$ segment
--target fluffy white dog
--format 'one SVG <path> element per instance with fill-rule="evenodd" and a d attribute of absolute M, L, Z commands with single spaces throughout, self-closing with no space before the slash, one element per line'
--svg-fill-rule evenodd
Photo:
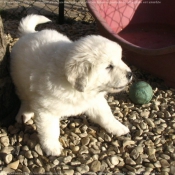
<path fill-rule="evenodd" d="M 22 117 L 24 122 L 27 122 L 31 117 L 35 116 L 35 120 L 41 145 L 47 155 L 60 155 L 62 147 L 58 140 L 60 134 L 59 127 L 59 121 L 61 117 L 68 116 L 75 116 L 82 113 L 87 114 L 91 120 L 98 124 L 109 132 L 117 135 L 118 136 L 128 133 L 129 129 L 118 121 L 116 120 L 111 111 L 104 96 L 107 92 L 115 93 L 124 89 L 127 84 L 131 81 L 132 77 L 131 71 L 125 63 L 121 60 L 122 54 L 122 49 L 118 44 L 101 36 L 95 36 L 93 35 L 82 38 L 74 42 L 65 36 L 53 30 L 44 30 L 37 32 L 35 28 L 37 24 L 44 23 L 50 21 L 48 18 L 38 15 L 29 15 L 20 21 L 19 30 L 22 36 L 12 49 L 11 58 L 11 75 L 15 84 L 17 93 L 21 101 L 21 106 L 16 118 L 18 122 L 22 122 Z"/>

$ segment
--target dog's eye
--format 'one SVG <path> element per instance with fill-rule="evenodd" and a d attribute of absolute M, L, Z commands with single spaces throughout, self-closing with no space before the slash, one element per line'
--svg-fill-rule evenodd
<path fill-rule="evenodd" d="M 115 67 L 114 66 L 110 64 L 110 65 L 105 68 L 111 70 Z"/>

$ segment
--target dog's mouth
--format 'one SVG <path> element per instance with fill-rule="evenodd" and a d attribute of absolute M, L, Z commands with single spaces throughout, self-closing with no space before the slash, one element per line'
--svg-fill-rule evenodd
<path fill-rule="evenodd" d="M 110 93 L 117 93 L 123 90 L 128 87 L 131 82 L 131 79 L 130 81 L 126 83 L 126 84 L 122 86 L 117 86 L 119 87 L 108 84 L 105 88 L 101 88 L 100 92 L 104 91 Z"/>
<path fill-rule="evenodd" d="M 132 77 L 129 81 L 129 82 L 122 86 L 116 87 L 110 87 L 115 91 L 122 91 L 124 89 L 131 83 L 132 79 Z"/>
<path fill-rule="evenodd" d="M 114 87 L 108 87 L 107 92 L 112 93 L 116 93 L 121 91 L 126 88 L 127 84 L 126 86 Z"/>
<path fill-rule="evenodd" d="M 113 92 L 116 93 L 114 92 L 119 92 L 123 90 L 128 86 L 130 82 L 128 83 L 127 84 L 122 86 L 116 87 L 113 86 L 109 88 L 110 90 L 108 91 Z"/>
<path fill-rule="evenodd" d="M 123 86 L 117 87 L 112 87 L 112 89 L 116 90 L 120 90 L 124 89 L 127 85 Z"/>
<path fill-rule="evenodd" d="M 121 91 L 126 88 L 127 84 L 126 86 L 115 87 L 111 87 L 111 89 L 114 91 L 118 91 L 116 92 Z"/>

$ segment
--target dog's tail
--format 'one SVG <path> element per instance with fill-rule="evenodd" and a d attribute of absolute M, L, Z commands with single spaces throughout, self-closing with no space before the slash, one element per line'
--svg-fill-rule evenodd
<path fill-rule="evenodd" d="M 21 20 L 18 28 L 20 36 L 27 35 L 25 34 L 36 32 L 35 29 L 36 25 L 43 23 L 49 22 L 52 20 L 50 20 L 44 16 L 40 15 L 38 15 L 32 14 L 27 16 Z"/>

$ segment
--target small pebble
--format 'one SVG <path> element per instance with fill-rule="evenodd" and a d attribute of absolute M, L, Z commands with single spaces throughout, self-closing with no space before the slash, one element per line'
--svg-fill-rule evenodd
<path fill-rule="evenodd" d="M 29 149 L 30 148 L 26 145 L 22 147 L 23 152 L 24 151 L 28 151 Z"/>
<path fill-rule="evenodd" d="M 143 160 L 142 156 L 138 155 L 140 156 L 136 159 L 136 164 L 139 165 L 141 165 L 143 161 Z"/>
<path fill-rule="evenodd" d="M 170 165 L 166 159 L 162 159 L 161 158 L 160 163 L 163 168 L 170 167 Z"/>
<path fill-rule="evenodd" d="M 126 164 L 131 165 L 136 165 L 136 162 L 129 157 L 127 157 L 125 161 Z"/>
<path fill-rule="evenodd" d="M 123 143 L 123 148 L 124 148 L 129 145 L 135 144 L 135 141 L 131 140 L 125 140 Z"/>
<path fill-rule="evenodd" d="M 33 156 L 30 150 L 28 151 L 26 151 L 24 155 L 26 158 L 31 159 L 33 158 Z"/>
<path fill-rule="evenodd" d="M 133 159 L 137 159 L 140 153 L 135 149 L 133 149 L 130 154 L 130 155 Z"/>
<path fill-rule="evenodd" d="M 89 166 L 84 164 L 82 164 L 78 167 L 76 167 L 76 169 L 79 173 L 83 174 L 89 172 Z"/>
<path fill-rule="evenodd" d="M 118 164 L 119 162 L 119 160 L 117 156 L 111 156 L 110 160 L 111 162 L 114 166 Z"/>
<path fill-rule="evenodd" d="M 3 168 L 3 169 L 0 173 L 2 175 L 6 175 L 15 173 L 14 172 L 14 170 L 8 167 L 7 167 Z"/>
<path fill-rule="evenodd" d="M 13 157 L 12 154 L 7 154 L 6 156 L 5 154 L 4 161 L 7 165 L 8 164 L 11 162 Z"/>
<path fill-rule="evenodd" d="M 16 161 L 9 164 L 8 164 L 7 168 L 8 167 L 15 170 L 17 169 L 19 164 L 19 160 Z"/>
<path fill-rule="evenodd" d="M 104 140 L 107 142 L 111 142 L 111 137 L 107 134 L 104 135 Z"/>
<path fill-rule="evenodd" d="M 81 139 L 82 146 L 83 145 L 88 145 L 90 141 L 90 138 L 89 137 L 85 137 Z"/>
<path fill-rule="evenodd" d="M 137 170 L 133 167 L 129 165 L 124 166 L 130 171 L 135 173 L 136 171 Z"/>
<path fill-rule="evenodd" d="M 33 173 L 36 173 L 41 174 L 45 173 L 45 169 L 42 167 L 34 167 L 33 169 Z"/>
<path fill-rule="evenodd" d="M 2 148 L 2 150 L 0 152 L 1 153 L 9 154 L 15 149 L 11 146 L 6 147 Z"/>
<path fill-rule="evenodd" d="M 64 175 L 74 175 L 74 170 L 68 169 L 70 170 L 63 170 Z"/>
<path fill-rule="evenodd" d="M 8 136 L 2 136 L 4 137 L 0 137 L 0 141 L 5 147 L 9 146 L 9 140 Z"/>
<path fill-rule="evenodd" d="M 173 174 L 175 173 L 175 161 L 172 161 L 170 165 L 170 174 L 174 175 Z"/>
<path fill-rule="evenodd" d="M 154 165 L 156 168 L 160 168 L 161 166 L 160 161 L 158 161 L 154 163 Z"/>
<path fill-rule="evenodd" d="M 147 150 L 147 154 L 150 155 L 155 154 L 156 150 L 157 149 L 152 148 L 148 148 Z"/>
<path fill-rule="evenodd" d="M 70 156 L 68 156 L 64 158 L 63 161 L 66 165 L 68 163 L 71 162 L 72 158 L 71 156 Z"/>
<path fill-rule="evenodd" d="M 59 160 L 57 159 L 56 158 L 53 162 L 54 165 L 58 165 L 59 164 Z"/>
<path fill-rule="evenodd" d="M 151 127 L 154 128 L 155 126 L 154 122 L 149 118 L 145 118 L 146 123 Z"/>
<path fill-rule="evenodd" d="M 34 159 L 35 164 L 41 167 L 42 167 L 42 165 L 41 161 L 37 158 Z"/>
<path fill-rule="evenodd" d="M 73 152 L 75 153 L 79 151 L 80 149 L 80 147 L 78 146 L 73 146 L 72 149 Z"/>
<path fill-rule="evenodd" d="M 81 162 L 77 161 L 72 161 L 70 164 L 73 166 L 77 166 L 81 165 Z"/>
<path fill-rule="evenodd" d="M 93 172 L 97 172 L 100 171 L 101 167 L 101 162 L 97 160 L 93 161 L 90 167 L 90 168 Z"/>
<path fill-rule="evenodd" d="M 39 144 L 38 143 L 35 147 L 35 151 L 40 155 L 43 155 L 43 152 Z"/>
<path fill-rule="evenodd" d="M 88 147 L 86 146 L 82 146 L 79 151 L 80 154 L 85 154 L 89 153 Z"/>
<path fill-rule="evenodd" d="M 23 165 L 22 168 L 22 172 L 25 173 L 30 173 L 30 170 L 27 166 Z"/>

